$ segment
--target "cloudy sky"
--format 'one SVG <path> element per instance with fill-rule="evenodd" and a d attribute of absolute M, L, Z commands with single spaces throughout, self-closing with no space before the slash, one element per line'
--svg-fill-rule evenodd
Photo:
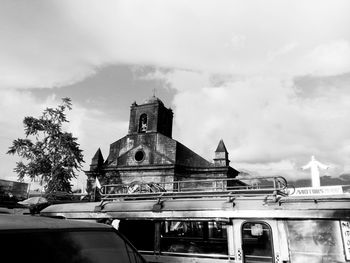
<path fill-rule="evenodd" d="M 330 165 L 330 169 L 320 172 L 335 177 L 350 171 L 350 1 L 326 0 L 213 1 L 151 0 L 146 1 L 90 0 L 0 0 L 0 158 L 1 162 L 0 179 L 16 179 L 13 169 L 18 158 L 5 154 L 14 139 L 24 137 L 22 121 L 25 116 L 39 116 L 45 107 L 57 105 L 62 97 L 70 97 L 73 101 L 73 109 L 69 114 L 70 123 L 67 128 L 78 138 L 84 152 L 86 169 L 99 146 L 106 158 L 111 143 L 127 134 L 130 104 L 135 101 L 140 104 L 156 90 L 156 94 L 167 106 L 172 108 L 175 114 L 173 137 L 211 161 L 218 142 L 223 139 L 229 152 L 232 167 L 258 175 L 283 175 L 294 180 L 309 177 L 309 172 L 301 170 L 313 154 L 324 164 Z M 84 176 L 82 172 L 78 182 L 83 182 Z"/>

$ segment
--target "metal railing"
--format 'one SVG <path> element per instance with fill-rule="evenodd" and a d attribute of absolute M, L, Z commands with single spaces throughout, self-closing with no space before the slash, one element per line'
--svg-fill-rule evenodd
<path fill-rule="evenodd" d="M 286 179 L 280 176 L 273 177 L 263 177 L 232 179 L 205 179 L 167 182 L 156 183 L 152 182 L 143 182 L 137 181 L 127 184 L 113 184 L 103 185 L 100 191 L 101 196 L 103 200 L 128 199 L 154 199 L 162 197 L 177 198 L 207 197 L 236 196 L 256 196 L 263 195 L 284 196 L 288 195 L 288 184 Z"/>

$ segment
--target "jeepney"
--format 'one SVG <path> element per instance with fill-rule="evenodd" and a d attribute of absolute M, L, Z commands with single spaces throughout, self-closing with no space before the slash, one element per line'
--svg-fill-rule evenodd
<path fill-rule="evenodd" d="M 177 181 L 173 186 L 156 184 L 108 185 L 103 187 L 101 202 L 53 205 L 42 211 L 41 215 L 46 216 L 111 223 L 131 241 L 148 262 L 164 262 L 168 263 L 189 262 L 205 263 L 210 262 L 254 263 L 259 262 L 282 263 L 307 263 L 350 262 L 350 194 L 310 196 L 289 196 L 291 190 L 283 177 L 272 177 L 267 185 L 255 184 L 245 184 L 237 185 L 229 180 L 210 181 L 211 189 L 195 188 L 191 182 Z M 185 186 L 192 185 L 191 189 Z"/>

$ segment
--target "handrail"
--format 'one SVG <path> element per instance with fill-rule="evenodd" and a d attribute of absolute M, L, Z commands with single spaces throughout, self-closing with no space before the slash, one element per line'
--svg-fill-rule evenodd
<path fill-rule="evenodd" d="M 273 177 L 265 177 L 243 178 L 238 179 L 234 178 L 207 179 L 193 180 L 177 181 L 157 183 L 149 182 L 142 182 L 136 181 L 129 184 L 113 184 L 103 185 L 100 191 L 102 200 L 128 199 L 146 199 L 171 198 L 214 197 L 235 196 L 257 196 L 261 195 L 284 196 L 288 195 L 288 184 L 286 178 L 279 176 L 275 176 Z"/>

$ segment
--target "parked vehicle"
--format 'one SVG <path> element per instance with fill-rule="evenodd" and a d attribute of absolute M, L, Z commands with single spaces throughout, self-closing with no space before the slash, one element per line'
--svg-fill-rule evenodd
<path fill-rule="evenodd" d="M 33 196 L 19 202 L 18 203 L 21 207 L 28 208 L 30 213 L 30 214 L 34 215 L 35 214 L 39 214 L 41 210 L 51 205 L 56 204 L 78 202 L 87 202 L 92 198 L 88 195 L 82 194 L 75 194 L 64 192 L 53 192 L 51 193 L 45 194 L 37 196 Z"/>
<path fill-rule="evenodd" d="M 20 182 L 6 180 L 0 179 L 0 207 L 13 208 L 21 208 L 21 205 L 18 205 L 17 201 L 21 201 L 27 198 L 29 184 Z"/>
<path fill-rule="evenodd" d="M 217 262 L 254 263 L 259 262 L 282 263 L 299 263 L 350 262 L 350 196 L 346 194 L 329 196 L 288 196 L 289 191 L 285 178 L 273 177 L 270 185 L 248 184 L 232 187 L 226 179 L 216 184 L 219 188 L 186 190 L 186 182 L 175 182 L 176 186 L 172 192 L 136 192 L 120 191 L 116 193 L 105 191 L 102 202 L 87 203 L 83 206 L 74 204 L 63 204 L 48 207 L 40 213 L 45 216 L 57 216 L 65 218 L 108 221 L 112 218 L 119 231 L 126 236 L 149 262 Z M 113 186 L 116 190 L 122 188 Z"/>
<path fill-rule="evenodd" d="M 61 219 L 54 219 L 35 216 L 12 215 L 0 214 L 0 236 L 1 258 L 13 263 L 31 262 L 40 263 L 87 263 L 110 263 L 114 262 L 121 263 L 142 263 L 146 262 L 131 244 L 116 230 L 113 227 L 102 224 L 81 222 Z"/>

